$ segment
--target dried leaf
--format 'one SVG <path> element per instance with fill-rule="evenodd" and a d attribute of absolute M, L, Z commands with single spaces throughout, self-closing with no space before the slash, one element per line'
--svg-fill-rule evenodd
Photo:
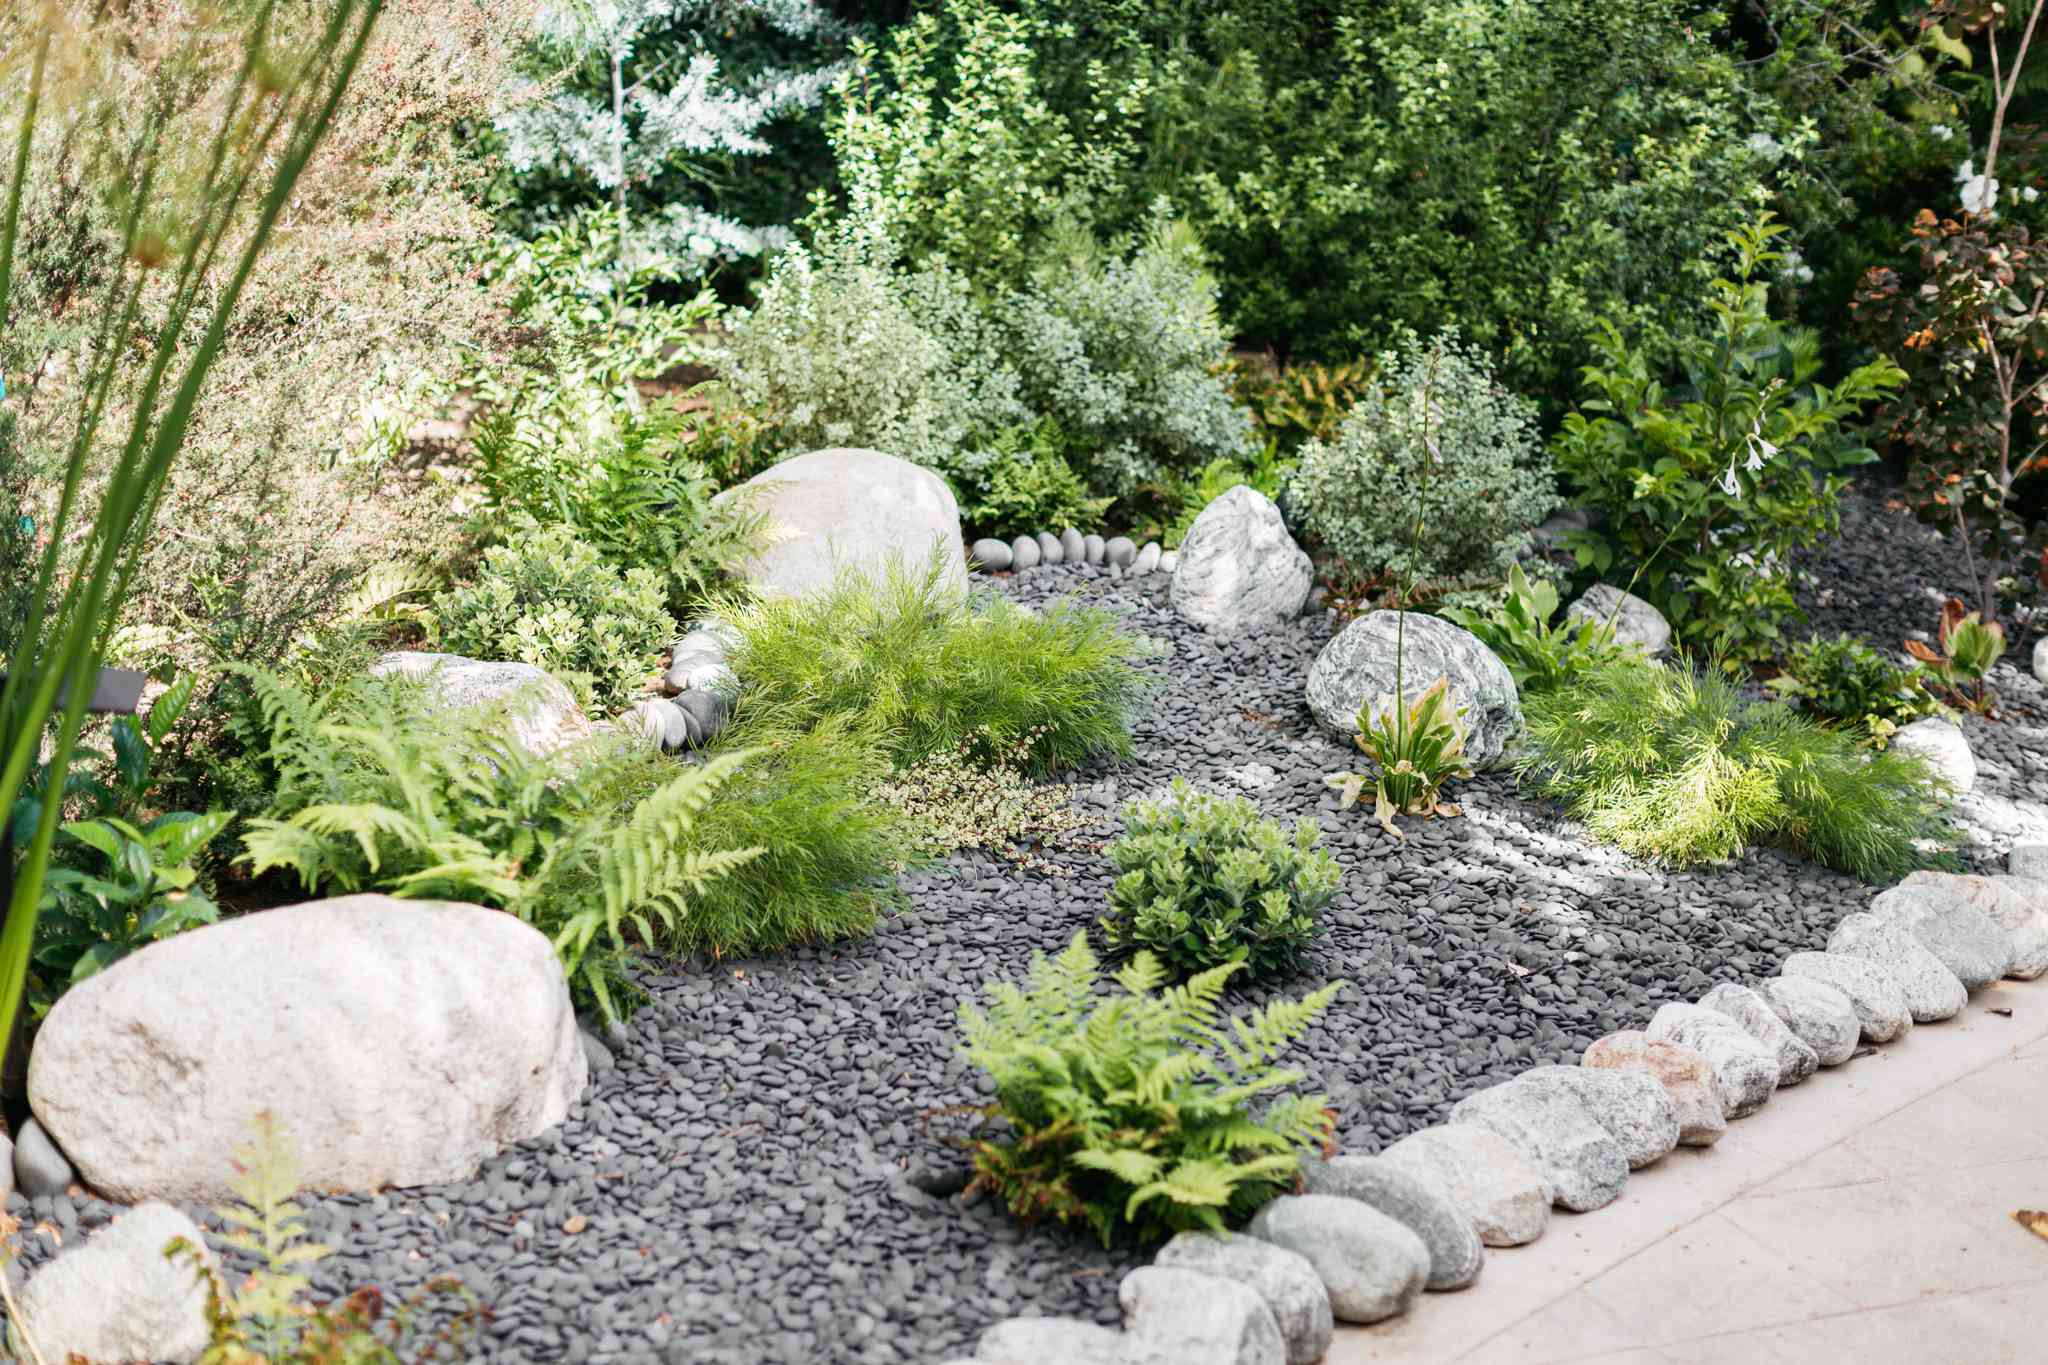
<path fill-rule="evenodd" d="M 2023 1209 L 2014 1212 L 2012 1216 L 2016 1222 L 2038 1237 L 2048 1240 L 2048 1212 Z"/>
<path fill-rule="evenodd" d="M 562 1230 L 565 1234 L 573 1236 L 582 1232 L 588 1227 L 588 1219 L 583 1215 L 577 1214 L 569 1217 L 562 1225 Z"/>

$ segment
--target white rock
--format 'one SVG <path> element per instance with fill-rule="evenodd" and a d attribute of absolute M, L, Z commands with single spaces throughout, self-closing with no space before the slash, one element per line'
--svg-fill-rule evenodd
<path fill-rule="evenodd" d="M 1620 1195 L 1628 1175 L 1627 1155 L 1619 1143 L 1599 1125 L 1576 1098 L 1555 1087 L 1508 1082 L 1470 1095 L 1453 1106 L 1448 1119 L 1452 1125 L 1471 1124 L 1486 1128 L 1507 1140 L 1552 1186 L 1555 1203 L 1578 1213 L 1604 1207 Z"/>
<path fill-rule="evenodd" d="M 1158 569 L 1162 551 L 1158 542 L 1147 542 L 1138 552 L 1132 566 L 1132 573 L 1141 575 L 1152 573 Z"/>
<path fill-rule="evenodd" d="M 1315 1269 L 1323 1283 L 1337 1321 L 1371 1323 L 1405 1312 L 1423 1288 L 1431 1264 L 1424 1244 L 1410 1229 L 1363 1203 L 1334 1195 L 1281 1196 L 1264 1206 L 1246 1229 L 1253 1235 L 1304 1256 Z"/>
<path fill-rule="evenodd" d="M 760 592 L 802 595 L 828 585 L 844 567 L 877 576 L 893 562 L 913 574 L 921 573 L 937 555 L 945 583 L 964 593 L 966 586 L 965 558 L 956 499 L 944 480 L 929 470 L 873 449 L 829 448 L 786 459 L 719 497 L 718 501 L 736 497 L 765 517 L 764 544 L 740 565 L 740 577 Z"/>
<path fill-rule="evenodd" d="M 1741 1026 L 1724 1014 L 1695 1005 L 1670 1003 L 1659 1008 L 1644 1032 L 1649 1039 L 1675 1042 L 1700 1053 L 1713 1068 L 1725 1118 L 1732 1120 L 1747 1116 L 1767 1102 L 1778 1084 L 1779 1062 L 1773 1051 L 1750 1036 Z"/>
<path fill-rule="evenodd" d="M 560 963 L 546 937 L 506 913 L 472 906 L 357 895 L 268 910 L 177 935 L 142 949 L 69 990 L 47 1015 L 31 1057 L 27 1089 L 32 1109 L 89 1183 L 117 1201 L 217 1202 L 232 1194 L 232 1156 L 258 1112 L 269 1111 L 298 1146 L 306 1186 L 360 1192 L 467 1179 L 486 1157 L 559 1124 L 586 1084 L 587 1066 Z"/>
<path fill-rule="evenodd" d="M 1487 1246 L 1507 1247 L 1525 1244 L 1539 1238 L 1548 1224 L 1554 1191 L 1548 1180 L 1512 1144 L 1490 1129 L 1471 1125 L 1435 1126 L 1409 1134 L 1383 1151 L 1381 1159 L 1424 1172 L 1439 1181 Z"/>
<path fill-rule="evenodd" d="M 1275 504 L 1247 485 L 1236 485 L 1208 504 L 1195 519 L 1181 545 L 1170 588 L 1170 601 L 1180 616 L 1212 632 L 1233 633 L 1276 625 L 1299 615 L 1315 579 L 1310 559 L 1291 538 Z"/>
<path fill-rule="evenodd" d="M 1357 731 L 1357 717 L 1362 703 L 1378 707 L 1394 693 L 1397 633 L 1405 616 L 1405 629 L 1400 638 L 1402 692 L 1411 704 L 1440 677 L 1448 677 L 1451 701 L 1465 710 L 1466 756 L 1475 768 L 1484 768 L 1496 761 L 1523 724 L 1517 689 L 1508 668 L 1472 634 L 1441 618 L 1413 612 L 1376 611 L 1355 620 L 1324 646 L 1311 668 L 1306 687 L 1307 703 L 1320 724 L 1349 743 Z"/>
<path fill-rule="evenodd" d="M 2045 635 L 2036 641 L 2032 656 L 2032 670 L 2035 677 L 2044 686 L 2048 686 L 2048 635 Z"/>
<path fill-rule="evenodd" d="M 1977 775 L 1977 764 L 1961 728 L 1957 723 L 1942 717 L 1925 717 L 1902 727 L 1891 740 L 1892 747 L 1924 757 L 1936 773 L 1950 784 L 1958 794 L 1967 793 L 1974 787 Z"/>
<path fill-rule="evenodd" d="M 1516 1075 L 1510 1084 L 1554 1086 L 1569 1094 L 1620 1146 L 1631 1170 L 1641 1169 L 1662 1159 L 1678 1145 L 1681 1131 L 1678 1109 L 1671 1095 L 1657 1079 L 1646 1072 L 1628 1069 L 1544 1064 Z"/>
<path fill-rule="evenodd" d="M 1667 619 L 1654 605 L 1630 593 L 1606 584 L 1594 584 L 1566 609 L 1566 621 L 1574 623 L 1588 618 L 1604 626 L 1612 619 L 1617 643 L 1634 645 L 1650 658 L 1660 657 L 1667 652 L 1673 631 Z"/>
<path fill-rule="evenodd" d="M 1178 1234 L 1154 1258 L 1158 1266 L 1184 1269 L 1246 1284 L 1261 1295 L 1285 1342 L 1288 1365 L 1310 1365 L 1323 1357 L 1332 1340 L 1333 1318 L 1328 1297 L 1313 1266 L 1301 1255 L 1246 1234 L 1222 1235 L 1191 1231 Z"/>
<path fill-rule="evenodd" d="M 2010 875 L 2037 881 L 2048 882 L 2048 845 L 2038 844 L 2015 845 L 2008 855 L 2008 871 Z"/>
<path fill-rule="evenodd" d="M 1782 1087 L 1797 1084 L 1810 1077 L 1820 1064 L 1817 1052 L 1790 1029 L 1766 1000 L 1755 991 L 1735 983 L 1723 983 L 1711 989 L 1699 1002 L 1701 1006 L 1724 1014 L 1776 1056 L 1779 1068 L 1777 1086 Z"/>
<path fill-rule="evenodd" d="M 1812 1048 L 1821 1067 L 1831 1067 L 1851 1059 L 1860 1040 L 1861 1027 L 1852 1001 L 1844 991 L 1817 978 L 1794 976 L 1779 976 L 1762 982 L 1755 990 L 1791 1032 Z"/>
<path fill-rule="evenodd" d="M 1870 914 L 1859 912 L 1846 915 L 1830 936 L 1826 950 L 1830 955 L 1855 957 L 1883 968 L 1899 984 L 1915 1023 L 1925 1023 L 1953 1018 L 1967 1004 L 1967 993 L 1958 977 L 1909 933 Z"/>
<path fill-rule="evenodd" d="M 2006 934 L 2012 948 L 2012 960 L 2006 974 L 2016 979 L 2032 980 L 2048 971 L 2048 880 L 2038 880 L 2025 876 L 1976 876 L 1921 870 L 1909 874 L 1900 886 L 1944 888 L 1983 913 Z M 2020 849 L 2014 851 L 2014 859 L 2024 864 Z M 2043 876 L 2048 876 L 2048 867 L 2042 867 Z"/>
<path fill-rule="evenodd" d="M 2013 965 L 2014 949 L 2012 937 L 1951 883 L 1916 881 L 1909 880 L 1874 897 L 1869 913 L 1909 933 L 1955 975 L 1967 991 L 1975 991 L 2006 975 Z"/>
<path fill-rule="evenodd" d="M 1119 1302 L 1124 1314 L 1126 1358 L 1134 1365 L 1285 1365 L 1287 1354 L 1282 1335 L 1262 1296 L 1252 1286 L 1189 1269 L 1154 1265 L 1137 1267 L 1125 1275 L 1119 1286 Z"/>
<path fill-rule="evenodd" d="M 510 727 L 515 740 L 533 754 L 544 754 L 589 737 L 594 729 L 565 684 L 544 670 L 528 663 L 479 661 L 455 655 L 415 651 L 395 651 L 381 656 L 368 670 L 374 676 L 395 674 L 420 681 L 445 705 L 457 707 L 503 704 L 510 708 Z"/>
<path fill-rule="evenodd" d="M 1609 1034 L 1589 1045 L 1582 1056 L 1581 1069 L 1614 1071 L 1644 1076 L 1660 1086 L 1672 1103 L 1679 1145 L 1709 1147 L 1725 1136 L 1727 1128 L 1717 1076 L 1710 1062 L 1695 1049 L 1665 1039 L 1652 1039 L 1640 1030 L 1625 1030 Z"/>
<path fill-rule="evenodd" d="M 1303 1178 L 1307 1192 L 1360 1200 L 1411 1229 L 1423 1242 L 1432 1260 L 1425 1288 L 1434 1292 L 1464 1288 L 1475 1282 L 1484 1266 L 1484 1251 L 1476 1232 L 1442 1182 L 1430 1173 L 1378 1156 L 1341 1154 L 1328 1159 L 1303 1162 Z"/>
<path fill-rule="evenodd" d="M 22 1316 L 43 1359 L 54 1364 L 76 1356 L 90 1362 L 169 1361 L 182 1365 L 197 1360 L 210 1343 L 205 1288 L 190 1259 L 167 1259 L 164 1251 L 180 1237 L 196 1248 L 208 1268 L 215 1264 L 200 1229 L 181 1212 L 161 1202 L 147 1202 L 129 1210 L 35 1273 L 20 1296 Z"/>
<path fill-rule="evenodd" d="M 1119 1332 L 1090 1323 L 1066 1318 L 1031 1317 L 1006 1319 L 985 1330 L 977 1344 L 974 1359 L 986 1365 L 1047 1365 L 1056 1361 L 1066 1365 L 1124 1365 L 1124 1339 Z"/>
<path fill-rule="evenodd" d="M 1859 958 L 1818 952 L 1803 952 L 1790 955 L 1781 966 L 1781 975 L 1819 981 L 1840 991 L 1850 1002 L 1865 1042 L 1884 1043 L 1908 1033 L 1914 1021 L 1903 990 L 1890 972 L 1878 965 Z"/>

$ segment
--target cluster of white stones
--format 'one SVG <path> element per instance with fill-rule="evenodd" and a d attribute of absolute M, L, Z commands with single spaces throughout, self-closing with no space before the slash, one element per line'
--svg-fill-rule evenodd
<path fill-rule="evenodd" d="M 1916 872 L 1837 925 L 1824 952 L 1797 953 L 1756 989 L 1724 982 L 1693 1004 L 1667 1004 L 1641 1029 L 1614 1033 L 1590 1045 L 1578 1066 L 1539 1066 L 1457 1103 L 1446 1124 L 1413 1133 L 1376 1156 L 1342 1155 L 1306 1166 L 1305 1193 L 1273 1200 L 1237 1237 L 1185 1232 L 1122 1282 L 1123 1332 L 1065 1319 L 1010 1319 L 988 1330 L 971 1358 L 982 1365 L 1031 1365 L 1054 1358 L 1077 1365 L 1307 1365 L 1328 1349 L 1335 1322 L 1372 1323 L 1406 1312 L 1422 1292 L 1462 1289 L 1479 1279 L 1486 1246 L 1518 1246 L 1543 1234 L 1553 1205 L 1585 1213 L 1617 1199 L 1631 1171 L 1659 1161 L 1678 1145 L 1709 1146 L 1773 1095 L 1874 1045 L 1961 1012 L 1969 994 L 2002 977 L 2033 979 L 2048 971 L 2048 845 L 2014 848 L 2003 877 Z"/>
<path fill-rule="evenodd" d="M 728 662 L 728 653 L 739 644 L 737 632 L 720 621 L 699 622 L 676 643 L 661 682 L 667 697 L 639 702 L 621 717 L 621 725 L 670 751 L 701 747 L 724 727 L 738 693 L 738 681 Z"/>
<path fill-rule="evenodd" d="M 1172 573 L 1179 558 L 1175 552 L 1165 550 L 1156 542 L 1148 542 L 1141 548 L 1130 537 L 1118 536 L 1106 539 L 1098 534 L 1083 534 L 1070 526 L 1057 535 L 1047 532 L 1019 536 L 1009 543 L 995 538 L 978 539 L 969 549 L 970 561 L 985 570 L 996 571 L 1029 569 L 1043 564 L 1082 563 L 1113 568 L 1133 574 Z"/>

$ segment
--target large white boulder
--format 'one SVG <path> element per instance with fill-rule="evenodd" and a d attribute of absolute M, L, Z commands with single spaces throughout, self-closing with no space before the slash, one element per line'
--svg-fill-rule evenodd
<path fill-rule="evenodd" d="M 1926 760 L 1935 773 L 1950 784 L 1958 794 L 1969 793 L 1974 786 L 1978 771 L 1976 761 L 1960 724 L 1944 717 L 1927 717 L 1913 721 L 1900 729 L 1892 738 L 1892 746 L 1900 751 L 1917 754 Z"/>
<path fill-rule="evenodd" d="M 71 988 L 48 1014 L 31 1054 L 28 1083 L 30 1108 L 87 1182 L 114 1200 L 212 1203 L 231 1196 L 232 1158 L 258 1112 L 268 1111 L 297 1143 L 306 1186 L 359 1192 L 464 1179 L 488 1156 L 559 1124 L 586 1085 L 587 1068 L 561 966 L 547 938 L 509 914 L 476 906 L 357 895 L 259 912 L 162 940 Z"/>
<path fill-rule="evenodd" d="M 1466 753 L 1473 766 L 1482 768 L 1494 763 L 1523 724 L 1518 692 L 1509 670 L 1477 637 L 1439 617 L 1382 610 L 1356 619 L 1325 646 L 1311 667 L 1306 692 L 1309 707 L 1322 726 L 1347 739 L 1356 733 L 1360 704 L 1378 705 L 1395 693 L 1397 626 L 1404 615 L 1402 691 L 1411 703 L 1440 677 L 1448 677 L 1452 702 L 1465 709 Z"/>
<path fill-rule="evenodd" d="M 1657 607 L 1642 598 L 1607 584 L 1595 584 L 1568 607 L 1565 614 L 1567 623 L 1574 624 L 1587 619 L 1604 626 L 1612 622 L 1616 643 L 1634 646 L 1648 657 L 1657 658 L 1668 652 L 1673 631 L 1668 621 Z"/>
<path fill-rule="evenodd" d="M 419 651 L 392 651 L 381 656 L 368 670 L 374 677 L 395 674 L 422 682 L 444 705 L 455 707 L 507 704 L 510 712 L 510 727 L 517 743 L 538 756 L 589 737 L 594 729 L 566 685 L 546 671 L 530 663 L 478 661 L 457 655 Z"/>
<path fill-rule="evenodd" d="M 736 496 L 765 519 L 761 545 L 740 567 L 747 584 L 763 592 L 801 595 L 829 584 L 842 567 L 877 574 L 893 561 L 914 573 L 922 571 L 935 553 L 941 558 L 944 581 L 965 592 L 966 570 L 957 502 L 946 482 L 931 471 L 880 451 L 832 447 L 784 460 L 720 497 Z"/>
<path fill-rule="evenodd" d="M 185 1215 L 163 1203 L 150 1202 L 130 1210 L 35 1273 L 20 1296 L 21 1318 L 42 1359 L 53 1363 L 78 1358 L 91 1362 L 170 1361 L 181 1365 L 198 1359 L 210 1343 L 205 1284 L 189 1258 L 168 1259 L 164 1253 L 174 1240 L 184 1238 L 208 1268 L 215 1264 L 200 1229 Z"/>
<path fill-rule="evenodd" d="M 1240 483 L 1210 502 L 1197 516 L 1182 543 L 1170 585 L 1170 602 L 1182 618 L 1213 632 L 1232 633 L 1279 624 L 1300 614 L 1315 577 L 1310 559 L 1292 539 L 1276 506 L 1258 491 Z"/>

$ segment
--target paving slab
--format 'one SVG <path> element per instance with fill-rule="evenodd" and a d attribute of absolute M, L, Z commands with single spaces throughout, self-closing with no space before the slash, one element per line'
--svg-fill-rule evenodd
<path fill-rule="evenodd" d="M 1584 1216 L 1558 1211 L 1544 1237 L 1525 1247 L 1490 1249 L 1479 1284 L 1458 1296 L 1427 1295 L 1402 1319 L 1337 1332 L 1326 1365 L 1698 1365 L 1855 1360 L 1860 1365 L 1993 1364 L 2048 1361 L 2041 1323 L 2048 1296 L 2048 1245 L 2010 1220 L 2013 1209 L 2048 1207 L 2048 983 L 1999 982 L 1975 995 L 1957 1019 L 1929 1025 L 1778 1094 L 1711 1148 L 1683 1148 L 1632 1176 L 1620 1200 Z"/>

